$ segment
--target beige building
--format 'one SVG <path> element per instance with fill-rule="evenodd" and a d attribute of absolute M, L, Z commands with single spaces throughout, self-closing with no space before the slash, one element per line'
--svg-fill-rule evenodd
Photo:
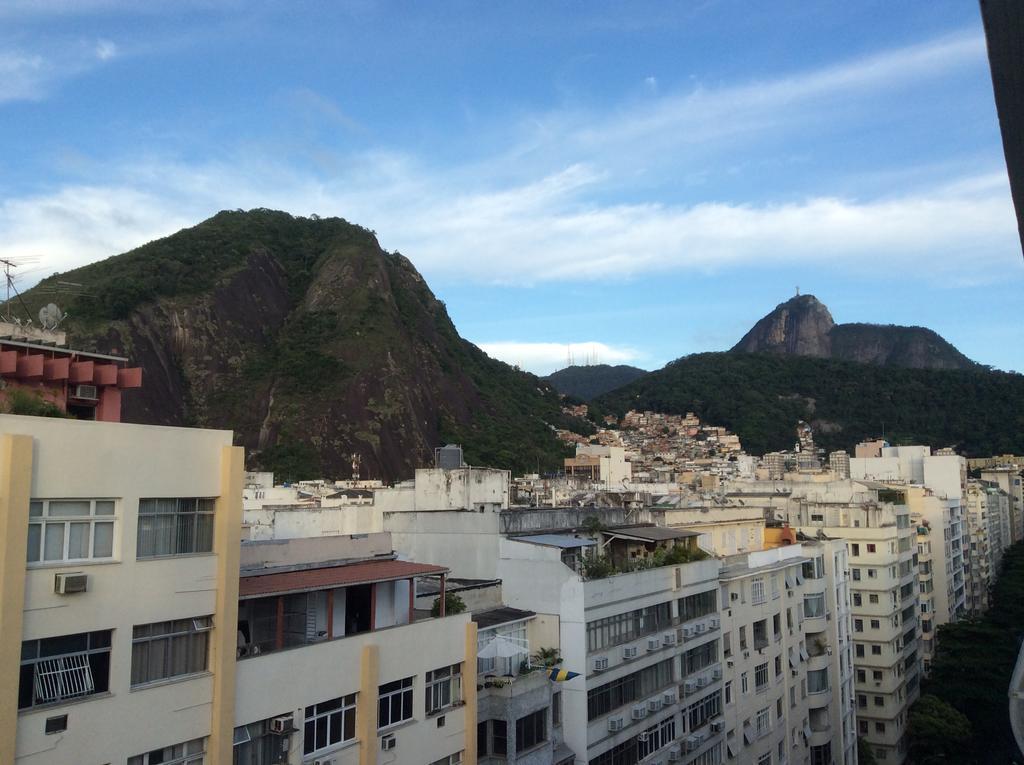
<path fill-rule="evenodd" d="M 623 447 L 588 444 L 577 444 L 575 457 L 565 459 L 564 464 L 566 475 L 581 477 L 593 482 L 599 482 L 606 488 L 618 488 L 632 479 L 632 465 L 626 458 L 626 451 Z"/>

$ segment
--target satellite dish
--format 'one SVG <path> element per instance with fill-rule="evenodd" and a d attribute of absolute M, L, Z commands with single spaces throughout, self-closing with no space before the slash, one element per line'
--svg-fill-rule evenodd
<path fill-rule="evenodd" d="M 40 309 L 38 316 L 40 323 L 44 329 L 52 330 L 57 328 L 65 316 L 55 303 L 50 303 Z"/>

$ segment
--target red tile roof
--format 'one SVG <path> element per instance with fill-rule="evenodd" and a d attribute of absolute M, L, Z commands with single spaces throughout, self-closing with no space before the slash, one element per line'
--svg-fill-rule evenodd
<path fill-rule="evenodd" d="M 449 568 L 440 566 L 395 560 L 381 560 L 271 574 L 244 576 L 240 577 L 239 598 L 248 598 L 266 595 L 318 590 L 375 582 L 392 581 L 426 575 L 448 574 Z"/>

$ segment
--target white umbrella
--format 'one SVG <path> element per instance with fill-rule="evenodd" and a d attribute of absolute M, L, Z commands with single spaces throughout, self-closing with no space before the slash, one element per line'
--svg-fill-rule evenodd
<path fill-rule="evenodd" d="M 528 647 L 507 637 L 498 635 L 477 652 L 478 658 L 486 659 L 495 658 L 510 658 L 528 653 Z"/>

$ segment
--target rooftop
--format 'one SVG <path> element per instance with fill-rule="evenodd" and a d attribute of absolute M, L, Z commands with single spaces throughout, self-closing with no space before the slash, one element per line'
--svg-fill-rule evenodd
<path fill-rule="evenodd" d="M 535 612 L 504 606 L 472 612 L 472 621 L 476 623 L 479 629 L 484 629 L 531 618 L 535 616 Z"/>
<path fill-rule="evenodd" d="M 295 592 L 307 592 L 344 586 L 409 579 L 414 577 L 446 574 L 450 570 L 446 567 L 395 560 L 376 560 L 349 564 L 276 573 L 271 572 L 241 576 L 239 587 L 239 598 L 242 599 Z"/>

